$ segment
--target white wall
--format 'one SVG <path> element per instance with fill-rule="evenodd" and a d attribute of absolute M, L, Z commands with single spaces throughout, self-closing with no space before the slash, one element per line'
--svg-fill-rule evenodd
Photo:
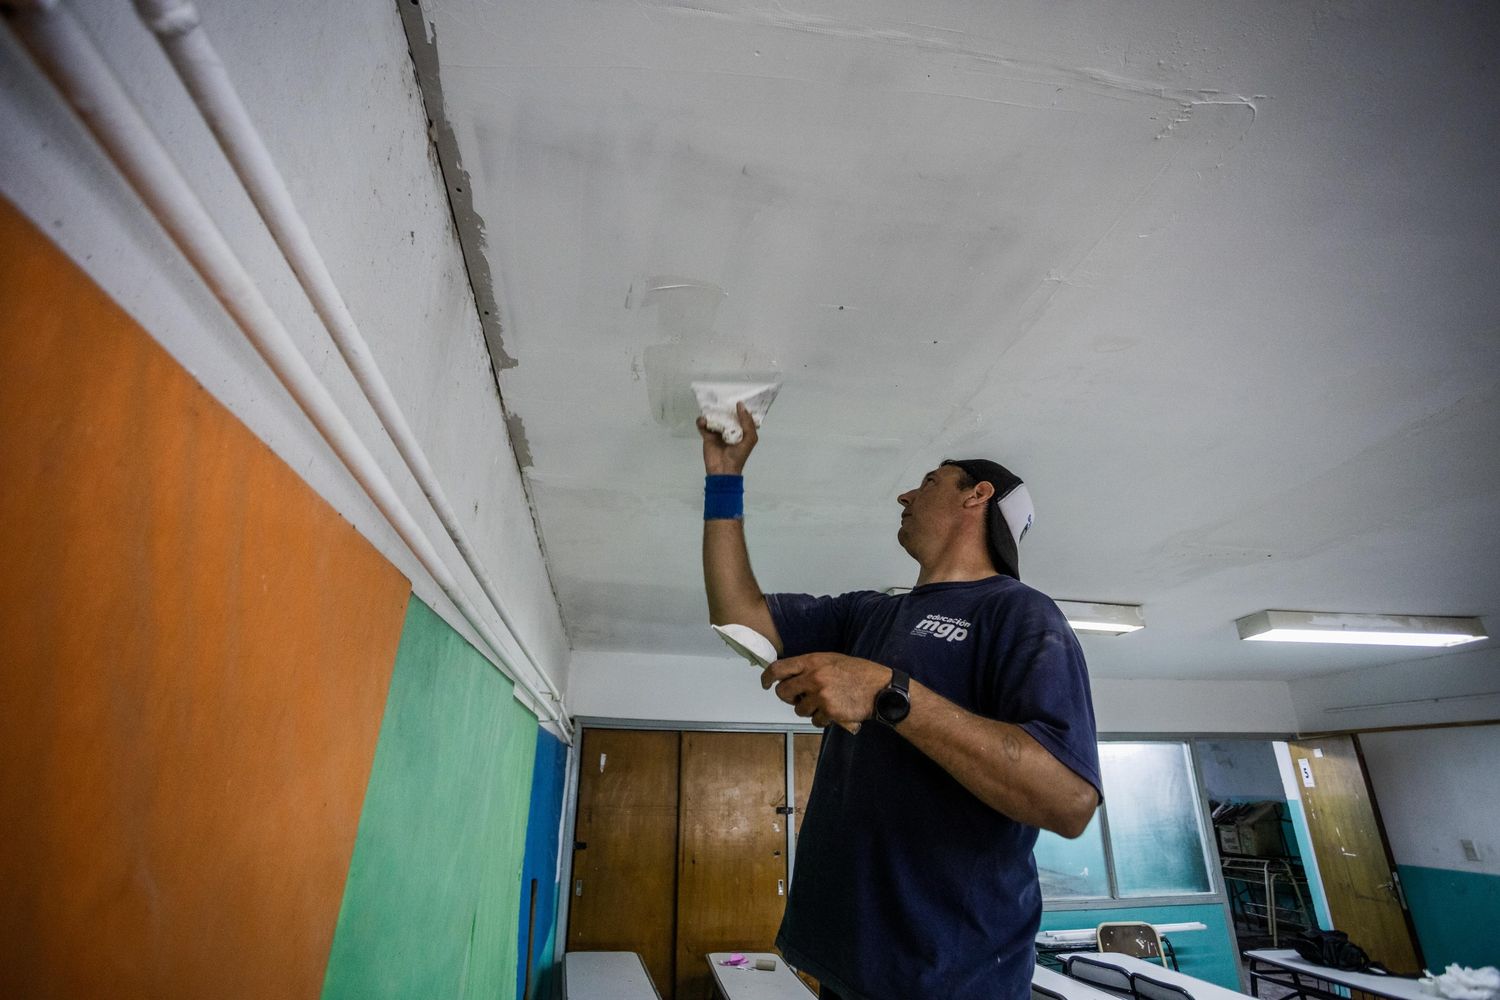
<path fill-rule="evenodd" d="M 1132 679 L 1094 678 L 1092 685 L 1097 722 L 1101 733 L 1151 733 L 1214 734 L 1244 733 L 1283 734 L 1295 731 L 1296 720 L 1286 683 L 1278 681 L 1206 681 L 1167 679 Z"/>
<path fill-rule="evenodd" d="M 202 16 L 401 405 L 529 647 L 560 686 L 565 682 L 567 644 L 511 447 L 439 171 L 429 149 L 427 122 L 397 11 L 392 3 L 334 0 L 284 9 L 202 0 Z M 0 190 L 86 270 L 183 365 L 406 574 L 419 595 L 475 641 L 466 625 L 338 462 L 11 37 L 0 34 Z M 463 564 L 375 419 L 159 50 L 127 3 L 81 2 L 72 5 L 197 190 L 283 321 L 439 549 L 460 569 Z M 78 350 L 88 350 L 86 333 L 80 332 Z"/>
<path fill-rule="evenodd" d="M 1363 734 L 1359 738 L 1370 779 L 1396 863 L 1500 876 L 1500 782 L 1495 775 L 1500 762 L 1500 725 L 1491 725 Z M 1459 841 L 1472 840 L 1481 860 L 1466 861 Z"/>
<path fill-rule="evenodd" d="M 1479 722 L 1500 719 L 1500 651 L 1487 642 L 1470 651 L 1440 652 L 1424 659 L 1290 681 L 1290 688 L 1301 732 L 1351 731 L 1386 727 L 1435 725 L 1454 722 Z"/>
<path fill-rule="evenodd" d="M 760 687 L 756 670 L 741 660 L 729 658 L 579 651 L 573 655 L 567 701 L 574 715 L 598 718 L 778 725 L 801 722 L 788 707 Z M 1100 733 L 1287 733 L 1295 729 L 1295 718 L 1284 682 L 1125 680 L 1101 678 L 1093 680 L 1094 702 Z"/>

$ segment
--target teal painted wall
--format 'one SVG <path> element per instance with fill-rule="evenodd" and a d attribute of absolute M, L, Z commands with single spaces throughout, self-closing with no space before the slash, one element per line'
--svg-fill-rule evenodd
<path fill-rule="evenodd" d="M 1474 967 L 1500 964 L 1500 887 L 1500 876 L 1398 864 L 1398 870 L 1415 925 L 1427 968 L 1437 973 L 1451 963 Z"/>
<path fill-rule="evenodd" d="M 1216 902 L 1085 910 L 1044 910 L 1041 926 L 1042 930 L 1090 928 L 1105 922 L 1137 920 L 1154 924 L 1202 922 L 1208 929 L 1168 935 L 1182 972 L 1237 991 L 1241 988 L 1236 946 L 1226 919 L 1224 905 Z"/>
<path fill-rule="evenodd" d="M 1296 849 L 1302 861 L 1307 877 L 1309 893 L 1315 918 L 1320 928 L 1327 930 L 1333 927 L 1330 910 L 1318 867 L 1304 805 L 1300 800 L 1294 798 L 1287 802 L 1288 815 L 1295 835 Z"/>
<path fill-rule="evenodd" d="M 507 999 L 515 992 L 520 882 L 538 721 L 512 698 L 512 684 L 437 615 L 413 595 L 409 603 L 322 994 L 328 1000 L 433 997 Z"/>

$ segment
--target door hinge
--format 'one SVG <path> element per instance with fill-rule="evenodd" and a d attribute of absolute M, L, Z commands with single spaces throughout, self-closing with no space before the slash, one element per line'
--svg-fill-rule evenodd
<path fill-rule="evenodd" d="M 587 849 L 587 842 L 583 841 L 575 841 L 574 848 L 575 851 L 579 851 Z"/>
<path fill-rule="evenodd" d="M 776 808 L 777 815 L 790 816 L 795 814 L 795 807 L 789 806 L 781 806 Z"/>
<path fill-rule="evenodd" d="M 575 897 L 581 897 L 583 889 L 583 881 L 580 879 L 575 881 L 574 893 Z"/>

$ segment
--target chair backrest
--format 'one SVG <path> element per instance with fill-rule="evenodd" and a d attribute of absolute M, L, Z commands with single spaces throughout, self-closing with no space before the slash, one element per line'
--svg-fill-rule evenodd
<path fill-rule="evenodd" d="M 1164 950 L 1160 936 L 1152 924 L 1141 922 L 1106 922 L 1098 925 L 1097 932 L 1098 951 L 1125 954 L 1138 958 L 1158 961 L 1165 966 Z"/>
<path fill-rule="evenodd" d="M 1030 988 L 1032 1000 L 1067 1000 L 1061 995 L 1051 990 L 1033 983 Z"/>
<path fill-rule="evenodd" d="M 1141 973 L 1132 973 L 1130 977 L 1133 989 L 1138 1000 L 1195 1000 L 1192 994 L 1182 986 L 1163 982 Z"/>
<path fill-rule="evenodd" d="M 1071 977 L 1122 996 L 1133 996 L 1133 990 L 1128 973 L 1116 966 L 1097 961 L 1081 955 L 1072 955 L 1065 959 L 1065 971 Z"/>

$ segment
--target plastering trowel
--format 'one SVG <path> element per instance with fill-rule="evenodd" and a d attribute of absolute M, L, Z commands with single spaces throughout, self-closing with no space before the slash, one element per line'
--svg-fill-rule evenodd
<path fill-rule="evenodd" d="M 746 626 L 736 624 L 722 625 L 715 624 L 710 627 L 737 653 L 762 670 L 769 667 L 778 657 L 775 647 L 765 636 Z M 857 734 L 862 726 L 858 723 L 849 724 L 839 723 L 840 726 L 852 734 Z"/>
<path fill-rule="evenodd" d="M 757 428 L 761 426 L 765 416 L 781 387 L 781 381 L 746 382 L 722 381 L 697 381 L 690 383 L 708 430 L 718 432 L 727 445 L 737 444 L 743 437 L 736 410 L 737 404 L 744 403 Z"/>
<path fill-rule="evenodd" d="M 778 658 L 774 646 L 765 636 L 746 626 L 735 624 L 721 626 L 715 624 L 710 627 L 737 653 L 763 670 Z"/>

